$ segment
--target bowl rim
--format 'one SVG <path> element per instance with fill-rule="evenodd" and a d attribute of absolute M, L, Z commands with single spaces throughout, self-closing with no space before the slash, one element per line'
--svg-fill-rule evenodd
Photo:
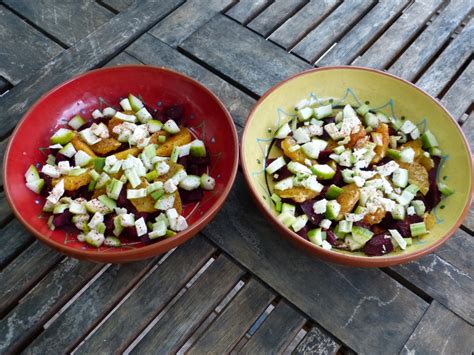
<path fill-rule="evenodd" d="M 15 216 L 36 238 L 64 254 L 77 258 L 96 262 L 119 263 L 140 260 L 161 254 L 183 243 L 200 232 L 214 217 L 222 207 L 235 181 L 239 162 L 239 156 L 238 137 L 234 121 L 228 110 L 219 98 L 212 91 L 196 80 L 187 75 L 165 67 L 150 65 L 133 64 L 110 67 L 104 67 L 92 70 L 76 75 L 52 88 L 42 95 L 28 110 L 22 117 L 11 134 L 5 151 L 2 169 L 5 194 Z M 9 184 L 9 172 L 7 166 L 8 157 L 12 148 L 12 142 L 22 127 L 26 119 L 37 106 L 44 103 L 47 97 L 75 81 L 84 77 L 100 72 L 112 72 L 125 69 L 154 70 L 167 72 L 195 85 L 213 98 L 222 110 L 231 130 L 233 140 L 234 154 L 229 181 L 215 202 L 198 221 L 193 224 L 186 230 L 179 233 L 176 237 L 167 239 L 137 248 L 110 253 L 93 250 L 84 250 L 70 247 L 55 241 L 36 230 L 21 214 L 13 202 Z"/>
<path fill-rule="evenodd" d="M 429 98 L 432 102 L 439 106 L 455 124 L 471 157 L 469 160 L 471 175 L 474 175 L 473 162 L 473 157 L 466 137 L 458 123 L 449 112 L 438 100 L 428 93 L 414 84 L 404 79 L 392 74 L 376 69 L 358 66 L 340 65 L 338 66 L 331 66 L 309 69 L 298 73 L 276 84 L 266 91 L 256 103 L 248 116 L 244 127 L 242 133 L 240 148 L 240 161 L 244 177 L 251 194 L 257 205 L 264 215 L 282 235 L 306 251 L 328 261 L 334 262 L 351 266 L 362 267 L 385 267 L 405 263 L 432 252 L 448 240 L 458 229 L 468 212 L 474 196 L 474 187 L 472 183 L 469 191 L 470 197 L 467 201 L 462 212 L 452 228 L 443 236 L 430 245 L 414 252 L 404 255 L 391 256 L 387 255 L 381 256 L 362 256 L 350 255 L 318 247 L 281 224 L 276 218 L 262 203 L 257 192 L 252 183 L 250 174 L 244 160 L 244 153 L 248 129 L 253 116 L 255 112 L 266 98 L 272 93 L 288 82 L 301 76 L 323 71 L 332 70 L 345 70 L 368 71 L 394 79 L 410 86 Z"/>

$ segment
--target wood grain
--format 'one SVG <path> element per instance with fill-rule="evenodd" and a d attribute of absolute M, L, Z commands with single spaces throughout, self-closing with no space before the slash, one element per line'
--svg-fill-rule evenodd
<path fill-rule="evenodd" d="M 232 4 L 233 0 L 189 0 L 151 29 L 149 32 L 162 41 L 173 47 L 176 47 L 190 35 L 207 22 L 216 14 L 222 11 L 230 5 Z"/>
<path fill-rule="evenodd" d="M 319 1 L 311 1 L 302 8 L 272 33 L 269 37 L 269 39 L 287 50 L 289 50 L 307 34 L 313 28 L 332 11 L 338 2 L 338 0 L 321 0 Z"/>
<path fill-rule="evenodd" d="M 30 293 L 22 299 L 22 302 L 18 305 L 0 321 L 0 353 L 14 353 L 25 345 L 33 335 L 39 331 L 44 323 L 53 315 L 91 278 L 98 272 L 102 265 L 93 263 L 85 262 L 70 258 L 66 258 L 42 279 Z M 32 273 L 33 269 L 29 269 L 24 273 Z M 22 263 L 23 267 L 27 267 L 28 263 Z M 35 267 L 41 267 L 39 264 Z"/>
<path fill-rule="evenodd" d="M 9 264 L 0 274 L 0 283 L 2 286 L 2 296 L 0 299 L 0 313 L 1 315 L 23 296 L 38 281 L 56 264 L 64 257 L 54 250 L 37 241 L 35 241 L 24 251 Z"/>
<path fill-rule="evenodd" d="M 351 28 L 356 21 L 373 5 L 373 1 L 359 0 L 345 1 L 337 8 L 315 28 L 304 37 L 291 51 L 292 52 L 312 63 L 328 50 L 333 43 L 346 31 Z"/>
<path fill-rule="evenodd" d="M 428 20 L 443 1 L 441 0 L 417 0 L 386 30 L 370 47 L 363 55 L 355 60 L 353 64 L 381 69 L 384 69 L 395 57 L 416 35 L 420 29 Z M 383 12 L 377 15 L 380 18 L 385 18 L 385 13 Z M 385 3 L 392 3 L 390 0 Z"/>
<path fill-rule="evenodd" d="M 455 119 L 459 119 L 472 104 L 474 96 L 474 63 L 472 60 L 467 67 L 446 93 L 441 100 L 442 103 L 452 115 Z"/>
<path fill-rule="evenodd" d="M 474 327 L 454 314 L 434 300 L 418 325 L 416 329 L 402 349 L 401 354 L 440 354 L 444 355 L 457 354 L 471 354 L 474 348 Z"/>
<path fill-rule="evenodd" d="M 298 345 L 293 354 L 295 355 L 299 354 L 303 355 L 314 354 L 337 354 L 341 346 L 338 342 L 325 331 L 317 327 L 312 327 L 308 333 L 304 337 Z"/>
<path fill-rule="evenodd" d="M 416 83 L 419 86 L 434 96 L 438 96 L 444 88 L 452 79 L 473 52 L 474 48 L 474 20 L 470 20 L 466 27 L 455 38 L 442 53 L 438 56 L 434 62 Z"/>
<path fill-rule="evenodd" d="M 2 44 L 0 52 L 0 75 L 16 86 L 22 80 L 33 74 L 37 70 L 47 63 L 55 56 L 63 51 L 63 48 L 36 30 L 4 7 L 0 5 L 0 41 Z M 10 93 L 7 93 L 2 98 L 3 102 Z M 35 57 L 35 61 L 30 59 Z"/>
<path fill-rule="evenodd" d="M 192 346 L 188 352 L 189 354 L 230 353 L 237 343 L 245 334 L 251 326 L 270 303 L 275 296 L 273 292 L 253 277 L 240 291 L 231 302 L 210 326 L 207 330 Z"/>
<path fill-rule="evenodd" d="M 75 75 L 105 63 L 122 48 L 135 39 L 146 30 L 165 16 L 184 0 L 171 0 L 157 3 L 151 0 L 142 0 L 138 6 L 132 6 L 125 11 L 115 16 L 97 30 L 78 42 L 74 46 L 58 55 L 49 63 L 27 80 L 23 81 L 3 96 L 0 102 L 0 109 L 2 113 L 0 120 L 0 137 L 3 137 L 11 131 L 23 115 L 40 96 L 56 85 Z"/>
<path fill-rule="evenodd" d="M 236 124 L 239 131 L 244 124 L 248 114 L 255 102 L 255 100 L 202 66 L 191 60 L 149 34 L 145 34 L 128 48 L 127 52 L 147 64 L 167 67 L 181 72 L 197 80 L 213 91 L 223 102 L 231 114 Z"/>
<path fill-rule="evenodd" d="M 78 297 L 66 310 L 23 351 L 24 354 L 37 354 L 70 352 L 74 347 L 83 337 L 91 329 L 124 297 L 127 292 L 160 258 L 153 258 L 143 261 L 124 264 L 113 264 Z"/>
<path fill-rule="evenodd" d="M 436 254 L 467 274 L 474 276 L 474 258 L 471 256 L 474 255 L 474 238 L 470 235 L 461 229 L 458 229 L 451 238 L 438 249 L 436 250 Z"/>
<path fill-rule="evenodd" d="M 247 26 L 263 36 L 266 37 L 276 28 L 283 23 L 286 19 L 291 18 L 292 14 L 299 8 L 304 5 L 307 0 L 301 0 L 285 1 L 279 0 L 281 1 L 276 1 L 271 4 L 263 11 L 259 15 L 249 22 Z"/>
<path fill-rule="evenodd" d="M 240 0 L 237 4 L 230 8 L 226 13 L 230 17 L 239 22 L 245 24 L 253 18 L 269 4 L 273 1 L 271 0 Z"/>
<path fill-rule="evenodd" d="M 0 142 L 0 166 L 3 166 L 3 163 L 5 154 L 9 139 L 5 139 L 1 141 Z M 3 186 L 3 169 L 0 169 L 0 186 Z"/>
<path fill-rule="evenodd" d="M 398 273 L 431 296 L 436 300 L 472 324 L 474 321 L 474 298 L 470 296 L 474 295 L 474 283 L 473 274 L 460 269 L 436 254 L 431 254 L 409 263 L 391 268 Z"/>
<path fill-rule="evenodd" d="M 235 22 L 221 15 L 217 15 L 209 22 L 184 41 L 181 47 L 200 60 L 205 62 L 227 77 L 231 78 L 256 94 L 261 95 L 272 85 L 302 70 L 310 68 L 307 64 L 295 57 L 289 55 L 282 49 L 275 46 L 253 32 L 239 25 Z M 254 53 L 259 53 L 258 58 Z M 238 47 L 234 43 L 239 43 Z"/>
<path fill-rule="evenodd" d="M 12 211 L 9 204 L 7 200 L 4 191 L 0 192 L 0 228 L 4 226 L 12 217 Z"/>
<path fill-rule="evenodd" d="M 46 32 L 58 39 L 63 43 L 70 46 L 88 35 L 110 19 L 113 15 L 112 13 L 94 1 L 82 0 L 69 0 L 65 1 L 45 0 L 29 1 L 31 0 L 4 0 L 5 5 L 6 4 Z"/>
<path fill-rule="evenodd" d="M 277 305 L 263 323 L 251 337 L 239 352 L 243 354 L 259 354 L 282 353 L 300 330 L 306 321 L 305 317 L 299 312 L 293 308 L 293 306 L 283 299 Z"/>
<path fill-rule="evenodd" d="M 132 56 L 125 52 L 121 52 L 111 60 L 105 65 L 106 67 L 122 65 L 133 64 L 133 65 L 138 64 L 142 64 L 142 62 L 141 62 Z"/>
<path fill-rule="evenodd" d="M 144 280 L 114 313 L 89 336 L 83 344 L 76 349 L 74 353 L 81 354 L 100 353 L 105 354 L 110 353 L 123 352 L 136 337 L 172 298 L 204 264 L 216 250 L 201 236 L 196 236 L 173 252 L 165 261 Z"/>
<path fill-rule="evenodd" d="M 0 249 L 0 271 L 10 262 L 22 251 L 30 244 L 32 243 L 34 239 L 26 230 L 17 219 L 13 219 L 13 220 L 3 227 L 0 231 L 0 243 L 2 246 Z"/>
<path fill-rule="evenodd" d="M 386 0 L 377 3 L 345 36 L 320 60 L 316 64 L 320 66 L 347 64 L 351 63 L 359 54 L 375 38 L 384 30 L 393 18 L 397 16 L 400 12 L 407 4 L 409 0 L 398 0 L 394 1 Z"/>
<path fill-rule="evenodd" d="M 377 269 L 362 269 L 339 266 L 322 261 L 306 254 L 276 233 L 257 211 L 255 205 L 251 200 L 242 177 L 239 173 L 235 184 L 222 210 L 204 230 L 204 234 L 289 301 L 350 347 L 358 352 L 374 352 L 381 349 L 388 352 L 398 351 L 412 332 L 428 305 L 420 298 Z M 372 326 L 380 321 L 380 315 L 383 315 L 384 328 Z M 320 298 L 323 302 L 313 302 Z"/>
<path fill-rule="evenodd" d="M 102 0 L 98 1 L 100 2 L 119 12 L 121 12 L 125 10 L 133 4 L 137 4 L 137 0 Z"/>
<path fill-rule="evenodd" d="M 178 301 L 170 307 L 160 320 L 149 331 L 133 350 L 132 354 L 145 354 L 157 351 L 164 354 L 170 353 L 174 353 L 184 344 L 186 340 L 199 325 L 218 304 L 239 280 L 244 275 L 244 271 L 232 262 L 229 258 L 224 255 L 220 255 Z"/>
<path fill-rule="evenodd" d="M 473 6 L 474 0 L 451 0 L 449 4 L 433 21 L 423 32 L 397 60 L 389 69 L 390 72 L 408 80 L 414 80 L 420 71 L 437 52 Z"/>

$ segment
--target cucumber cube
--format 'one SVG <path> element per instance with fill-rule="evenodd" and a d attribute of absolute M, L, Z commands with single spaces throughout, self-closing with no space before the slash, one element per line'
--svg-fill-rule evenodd
<path fill-rule="evenodd" d="M 440 182 L 438 183 L 438 187 L 441 193 L 446 196 L 452 195 L 455 191 L 455 190 L 444 183 Z"/>
<path fill-rule="evenodd" d="M 59 128 L 51 138 L 50 140 L 51 144 L 60 144 L 64 146 L 65 145 L 71 141 L 74 136 L 74 132 L 68 129 L 63 128 Z"/>
<path fill-rule="evenodd" d="M 397 160 L 401 158 L 401 152 L 399 150 L 393 149 L 388 149 L 387 152 L 387 156 L 392 159 Z"/>
<path fill-rule="evenodd" d="M 301 147 L 302 150 L 307 157 L 311 159 L 317 159 L 319 155 L 320 152 L 318 143 L 313 141 L 303 144 Z"/>
<path fill-rule="evenodd" d="M 163 124 L 159 121 L 157 120 L 151 119 L 147 121 L 147 127 L 149 132 L 151 133 L 155 133 L 161 130 L 163 126 Z"/>
<path fill-rule="evenodd" d="M 132 94 L 129 94 L 128 99 L 130 106 L 131 110 L 134 112 L 136 112 L 140 110 L 144 107 L 144 105 L 141 100 Z M 125 110 L 127 111 L 127 109 L 122 106 L 124 109 Z M 130 111 L 129 109 L 128 111 Z"/>
<path fill-rule="evenodd" d="M 377 128 L 379 124 L 379 122 L 378 117 L 374 114 L 370 112 L 367 112 L 364 116 L 364 121 L 367 127 Z M 380 145 L 382 144 L 377 144 Z"/>
<path fill-rule="evenodd" d="M 428 130 L 424 133 L 423 133 L 421 137 L 424 149 L 436 147 L 439 145 L 436 138 L 433 133 L 432 133 Z"/>
<path fill-rule="evenodd" d="M 302 164 L 297 162 L 291 161 L 287 166 L 288 170 L 294 174 L 300 174 L 311 175 L 312 172 L 311 171 L 308 167 Z"/>
<path fill-rule="evenodd" d="M 314 109 L 314 113 L 317 119 L 322 119 L 326 117 L 328 117 L 332 115 L 333 109 L 331 104 L 327 105 L 318 107 Z"/>
<path fill-rule="evenodd" d="M 339 227 L 339 231 L 343 233 L 350 233 L 352 230 L 353 226 L 353 222 L 350 222 L 345 220 L 341 220 L 338 225 Z"/>
<path fill-rule="evenodd" d="M 392 181 L 395 186 L 403 188 L 407 186 L 408 182 L 408 179 L 409 175 L 408 170 L 402 168 L 398 168 L 398 169 L 394 171 L 392 177 Z"/>
<path fill-rule="evenodd" d="M 115 237 L 111 236 L 107 236 L 104 241 L 104 245 L 111 247 L 120 247 L 121 245 L 121 243 L 119 239 Z"/>
<path fill-rule="evenodd" d="M 292 188 L 293 186 L 293 178 L 291 177 L 289 177 L 282 180 L 275 184 L 274 188 L 281 191 Z"/>
<path fill-rule="evenodd" d="M 397 245 L 403 250 L 405 250 L 407 245 L 406 241 L 398 231 L 393 229 L 389 229 L 389 231 L 391 235 L 393 244 L 396 245 Z"/>
<path fill-rule="evenodd" d="M 74 156 L 75 161 L 75 165 L 78 166 L 83 167 L 87 165 L 91 162 L 93 158 L 85 152 L 81 150 L 79 150 Z"/>
<path fill-rule="evenodd" d="M 406 211 L 404 206 L 400 204 L 396 204 L 393 208 L 391 213 L 394 220 L 404 220 L 405 218 Z"/>
<path fill-rule="evenodd" d="M 343 189 L 333 184 L 328 189 L 325 196 L 327 199 L 331 200 L 335 199 L 342 193 Z"/>
<path fill-rule="evenodd" d="M 291 214 L 287 212 L 282 212 L 277 218 L 281 223 L 288 227 L 289 227 L 296 221 L 296 217 Z"/>
<path fill-rule="evenodd" d="M 426 209 L 424 202 L 421 200 L 415 200 L 411 202 L 411 205 L 414 207 L 415 211 L 415 212 L 418 216 L 423 217 Z"/>
<path fill-rule="evenodd" d="M 267 166 L 267 168 L 265 169 L 268 174 L 273 174 L 280 169 L 286 165 L 286 162 L 282 155 L 280 156 Z"/>
<path fill-rule="evenodd" d="M 321 228 L 318 228 L 308 231 L 307 235 L 310 242 L 316 245 L 321 246 L 323 242 L 322 234 L 322 230 Z"/>
<path fill-rule="evenodd" d="M 437 147 L 431 147 L 433 148 L 429 148 L 429 152 L 431 156 L 437 156 L 441 157 L 442 155 L 442 150 Z"/>
<path fill-rule="evenodd" d="M 331 200 L 329 201 L 328 201 L 325 214 L 327 219 L 334 220 L 338 217 L 341 207 L 339 203 L 335 200 Z"/>
<path fill-rule="evenodd" d="M 408 163 L 413 163 L 415 155 L 415 151 L 411 148 L 406 148 L 402 150 L 400 154 L 400 161 Z"/>
<path fill-rule="evenodd" d="M 364 116 L 368 113 L 370 108 L 369 107 L 367 104 L 362 104 L 364 105 L 359 106 L 356 111 L 356 112 L 362 116 Z"/>
<path fill-rule="evenodd" d="M 75 115 L 68 123 L 68 125 L 75 130 L 80 130 L 78 129 L 86 123 L 86 121 L 79 115 Z"/>
<path fill-rule="evenodd" d="M 200 187 L 201 180 L 199 176 L 192 175 L 188 175 L 182 179 L 179 183 L 179 187 L 183 189 L 183 190 L 190 191 L 194 190 Z"/>
<path fill-rule="evenodd" d="M 374 233 L 367 229 L 359 226 L 354 226 L 352 229 L 352 236 L 354 240 L 358 243 L 363 245 L 372 238 L 372 237 Z"/>
<path fill-rule="evenodd" d="M 84 240 L 86 243 L 90 245 L 95 247 L 99 247 L 104 243 L 105 239 L 104 235 L 94 230 L 91 230 L 85 235 Z"/>
<path fill-rule="evenodd" d="M 288 213 L 294 216 L 296 211 L 296 206 L 288 203 L 283 203 L 282 206 L 282 213 Z"/>
<path fill-rule="evenodd" d="M 414 237 L 428 233 L 427 232 L 426 227 L 424 222 L 420 222 L 418 223 L 414 223 L 410 224 L 410 230 L 412 237 Z"/>
<path fill-rule="evenodd" d="M 350 251 L 353 251 L 361 249 L 364 245 L 366 243 L 360 243 L 355 240 L 352 236 L 346 236 L 344 240 L 346 245 L 349 247 Z"/>
<path fill-rule="evenodd" d="M 275 134 L 275 138 L 278 139 L 283 139 L 287 137 L 290 132 L 291 134 L 291 129 L 288 123 L 285 123 L 285 124 L 278 128 Z"/>
<path fill-rule="evenodd" d="M 146 123 L 151 120 L 152 120 L 152 116 L 145 107 L 144 107 L 139 110 L 139 111 L 135 113 L 135 115 L 141 123 Z M 148 125 L 147 128 L 149 127 Z"/>
<path fill-rule="evenodd" d="M 313 115 L 313 109 L 310 107 L 306 107 L 297 111 L 297 114 L 298 118 L 301 122 L 309 120 Z"/>
<path fill-rule="evenodd" d="M 109 212 L 113 211 L 117 206 L 115 201 L 111 198 L 105 195 L 102 195 L 98 197 L 98 199 L 99 201 L 108 208 Z"/>
<path fill-rule="evenodd" d="M 76 152 L 77 152 L 75 148 L 72 143 L 67 143 L 64 147 L 59 150 L 59 154 L 60 153 L 69 158 L 73 157 Z"/>
<path fill-rule="evenodd" d="M 128 112 L 132 111 L 132 108 L 130 102 L 128 98 L 125 98 L 120 101 L 120 105 L 124 111 L 128 111 Z"/>
<path fill-rule="evenodd" d="M 143 198 L 147 196 L 147 189 L 145 188 L 141 189 L 127 189 L 127 199 L 136 199 Z"/>
<path fill-rule="evenodd" d="M 35 179 L 37 180 L 30 181 L 26 183 L 27 188 L 36 193 L 36 194 L 40 194 L 41 191 L 44 186 L 45 182 L 44 179 Z"/>
<path fill-rule="evenodd" d="M 311 170 L 319 179 L 326 180 L 330 179 L 334 176 L 336 171 L 326 164 L 316 164 L 312 166 Z"/>
<path fill-rule="evenodd" d="M 175 121 L 170 119 L 171 120 L 166 121 L 163 127 L 163 129 L 167 132 L 171 134 L 177 134 L 180 130 L 179 126 L 177 125 Z"/>
<path fill-rule="evenodd" d="M 163 188 L 160 188 L 150 193 L 150 196 L 156 201 L 160 199 L 165 193 L 165 192 Z"/>
<path fill-rule="evenodd" d="M 39 173 L 35 166 L 34 165 L 30 165 L 30 166 L 28 169 L 25 174 L 25 178 L 27 182 L 31 182 L 40 179 Z"/>
<path fill-rule="evenodd" d="M 201 181 L 200 185 L 202 189 L 207 190 L 213 190 L 215 187 L 215 179 L 206 174 L 203 174 L 201 177 L 200 181 Z"/>
<path fill-rule="evenodd" d="M 304 228 L 306 224 L 308 221 L 308 216 L 304 214 L 304 215 L 297 216 L 295 220 L 291 225 L 291 226 L 295 232 L 297 232 Z"/>
<path fill-rule="evenodd" d="M 271 196 L 272 201 L 275 203 L 275 209 L 277 212 L 281 212 L 282 208 L 282 202 L 280 197 L 274 193 Z"/>

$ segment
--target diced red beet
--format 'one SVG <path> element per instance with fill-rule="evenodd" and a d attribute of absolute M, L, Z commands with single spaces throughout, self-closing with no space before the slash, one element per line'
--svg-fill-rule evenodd
<path fill-rule="evenodd" d="M 391 252 L 394 248 L 390 238 L 385 238 L 385 234 L 382 233 L 374 236 L 366 243 L 363 249 L 364 253 L 370 256 L 380 256 Z"/>
<path fill-rule="evenodd" d="M 308 224 L 306 224 L 302 229 L 297 232 L 297 234 L 301 237 L 305 239 L 308 239 L 307 232 L 308 234 L 309 228 Z"/>
<path fill-rule="evenodd" d="M 195 175 L 188 171 L 189 165 L 188 160 L 188 156 L 183 156 L 178 159 L 177 163 L 183 166 L 186 171 L 190 174 Z"/>
<path fill-rule="evenodd" d="M 91 127 L 93 123 L 98 123 L 94 120 L 86 120 L 86 122 L 80 127 L 80 131 L 81 130 Z"/>
<path fill-rule="evenodd" d="M 160 239 L 162 238 L 160 238 L 152 240 L 149 238 L 148 234 L 145 235 L 141 236 L 140 239 L 141 242 L 146 245 L 150 244 Z"/>
<path fill-rule="evenodd" d="M 276 174 L 279 176 L 277 178 L 273 178 L 275 179 L 273 180 L 280 181 L 293 175 L 288 169 L 287 166 L 284 166 L 275 173 Z"/>
<path fill-rule="evenodd" d="M 300 204 L 299 205 L 299 206 L 304 213 L 308 216 L 309 220 L 313 225 L 318 226 L 322 219 L 324 219 L 324 214 L 316 214 L 314 211 L 313 207 L 314 203 L 318 200 L 313 199 L 312 200 L 308 200 Z"/>
<path fill-rule="evenodd" d="M 207 155 L 204 157 L 194 157 L 190 155 L 188 157 L 188 163 L 191 164 L 201 165 L 208 166 L 210 165 L 210 159 L 209 155 Z"/>
<path fill-rule="evenodd" d="M 129 227 L 125 227 L 120 235 L 120 236 L 125 238 L 129 240 L 135 240 L 139 239 L 135 226 L 131 226 Z"/>
<path fill-rule="evenodd" d="M 393 127 L 389 126 L 389 135 L 392 136 L 397 135 L 397 132 Z"/>
<path fill-rule="evenodd" d="M 55 155 L 56 161 L 56 163 L 58 163 L 62 161 L 68 161 L 70 164 L 70 166 L 75 166 L 75 162 L 73 157 L 70 158 L 64 155 L 58 151 Z"/>
<path fill-rule="evenodd" d="M 104 223 L 106 227 L 105 235 L 112 235 L 114 228 L 114 216 L 115 218 L 116 214 L 106 214 L 104 218 Z"/>
<path fill-rule="evenodd" d="M 320 152 L 317 160 L 319 164 L 325 164 L 331 161 L 332 160 L 328 157 L 334 152 L 332 150 L 326 149 L 327 150 L 323 150 Z"/>
<path fill-rule="evenodd" d="M 428 192 L 423 198 L 427 212 L 430 212 L 441 200 L 441 193 L 439 190 L 436 180 L 436 178 L 440 163 L 441 160 L 440 157 L 434 156 L 432 157 L 434 164 L 434 166 L 428 173 L 430 187 Z"/>
<path fill-rule="evenodd" d="M 327 187 L 328 187 L 333 184 L 339 186 L 341 186 L 343 183 L 342 173 L 340 168 L 338 164 L 337 166 L 336 168 L 336 172 L 332 179 L 324 180 L 319 180 L 319 182 Z"/>
<path fill-rule="evenodd" d="M 123 188 L 121 191 L 117 200 L 117 206 L 119 207 L 126 208 L 129 212 L 130 213 L 134 213 L 134 215 L 137 211 L 132 203 L 127 198 L 127 189 Z"/>
<path fill-rule="evenodd" d="M 70 233 L 75 233 L 75 234 L 79 233 L 79 231 L 76 227 L 72 221 L 72 214 L 68 209 L 63 212 L 64 213 L 54 215 L 53 220 L 53 225 L 58 229 L 60 229 Z"/>
<path fill-rule="evenodd" d="M 330 230 L 326 230 L 326 239 L 330 245 L 331 244 L 333 246 L 337 245 L 337 239 L 334 233 Z"/>
<path fill-rule="evenodd" d="M 183 204 L 193 203 L 198 202 L 202 200 L 204 194 L 203 190 L 199 188 L 191 191 L 188 191 L 180 188 L 179 191 L 180 196 Z"/>
<path fill-rule="evenodd" d="M 361 227 L 362 228 L 369 229 L 370 231 L 370 225 L 362 221 L 358 221 L 353 223 L 355 224 L 353 225 Z"/>
<path fill-rule="evenodd" d="M 281 145 L 283 140 L 281 139 L 275 139 L 274 142 L 276 143 L 274 143 L 277 148 L 281 149 Z"/>

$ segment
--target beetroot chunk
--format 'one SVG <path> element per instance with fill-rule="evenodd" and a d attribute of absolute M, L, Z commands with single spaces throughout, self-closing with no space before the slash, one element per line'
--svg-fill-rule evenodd
<path fill-rule="evenodd" d="M 179 191 L 180 196 L 183 203 L 184 204 L 193 203 L 201 201 L 204 193 L 202 189 L 199 188 L 191 191 L 188 191 L 180 188 Z"/>
<path fill-rule="evenodd" d="M 441 201 L 441 193 L 436 182 L 436 178 L 440 163 L 440 157 L 434 156 L 432 158 L 434 162 L 434 166 L 428 173 L 429 180 L 429 184 L 430 184 L 428 193 L 424 197 L 423 199 L 426 207 L 426 211 L 429 212 Z"/>
<path fill-rule="evenodd" d="M 324 214 L 316 214 L 313 209 L 313 206 L 316 201 L 317 200 L 308 200 L 298 205 L 304 213 L 308 216 L 309 220 L 313 225 L 318 226 L 322 219 L 324 219 Z"/>
<path fill-rule="evenodd" d="M 326 230 L 326 239 L 330 245 L 335 246 L 337 243 L 337 239 L 334 233 L 330 230 Z"/>
<path fill-rule="evenodd" d="M 363 249 L 364 253 L 370 256 L 380 256 L 389 253 L 393 250 L 393 245 L 390 238 L 385 238 L 385 234 L 379 234 L 372 237 L 365 245 Z"/>

